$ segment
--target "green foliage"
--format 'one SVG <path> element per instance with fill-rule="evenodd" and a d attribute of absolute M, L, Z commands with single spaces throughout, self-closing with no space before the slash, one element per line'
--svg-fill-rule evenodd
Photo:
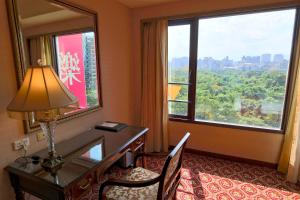
<path fill-rule="evenodd" d="M 87 102 L 90 108 L 92 106 L 98 105 L 98 99 L 97 90 L 95 89 L 87 89 L 86 93 L 87 97 Z"/>
<path fill-rule="evenodd" d="M 278 128 L 280 127 L 284 96 L 285 95 L 286 73 L 285 71 L 247 71 L 227 69 L 219 71 L 198 70 L 197 74 L 196 93 L 196 105 L 195 107 L 196 119 L 219 122 L 245 125 Z M 187 82 L 186 78 L 188 73 L 187 69 L 180 68 L 182 69 L 172 70 L 169 77 L 174 82 Z M 187 104 L 181 103 L 173 103 L 169 105 L 170 110 L 175 114 L 187 114 Z M 177 99 L 184 100 L 188 100 L 188 88 L 183 86 L 177 98 Z"/>

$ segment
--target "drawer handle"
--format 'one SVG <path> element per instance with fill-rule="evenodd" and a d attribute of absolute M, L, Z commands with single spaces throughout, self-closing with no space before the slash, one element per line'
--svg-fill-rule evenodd
<path fill-rule="evenodd" d="M 80 189 L 85 190 L 91 185 L 92 179 L 93 178 L 89 178 L 87 183 L 84 185 L 80 185 L 80 187 L 79 185 Z"/>

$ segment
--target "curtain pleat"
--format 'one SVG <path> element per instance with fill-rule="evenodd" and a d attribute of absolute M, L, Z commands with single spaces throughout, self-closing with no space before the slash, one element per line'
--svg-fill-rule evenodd
<path fill-rule="evenodd" d="M 41 57 L 41 58 L 44 63 L 44 65 L 48 65 L 53 66 L 52 59 L 53 59 L 52 54 L 52 43 L 51 39 L 52 40 L 50 35 L 45 35 L 47 36 L 43 36 L 40 38 L 42 46 Z"/>
<path fill-rule="evenodd" d="M 29 43 L 30 45 L 29 52 L 30 50 L 30 64 L 33 65 L 38 65 L 38 60 L 41 59 L 43 65 L 49 65 L 53 66 L 53 61 L 52 63 L 53 58 L 52 51 L 52 40 L 50 35 L 44 35 L 46 36 L 41 36 L 30 39 Z"/>

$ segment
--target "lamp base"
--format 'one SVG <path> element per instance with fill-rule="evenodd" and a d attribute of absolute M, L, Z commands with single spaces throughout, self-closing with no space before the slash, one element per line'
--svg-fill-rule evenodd
<path fill-rule="evenodd" d="M 41 165 L 45 171 L 49 172 L 51 175 L 55 175 L 59 169 L 61 169 L 64 162 L 61 156 L 57 156 L 51 155 L 50 154 L 49 152 L 49 157 L 44 159 L 42 163 L 41 164 Z"/>
<path fill-rule="evenodd" d="M 48 154 L 49 156 L 47 158 L 43 159 L 43 162 L 41 164 L 45 171 L 49 172 L 52 176 L 56 174 L 59 169 L 61 169 L 61 168 L 63 164 L 63 160 L 62 156 L 58 156 L 56 153 L 54 139 L 54 130 L 56 126 L 56 121 L 48 121 L 46 120 L 39 123 L 44 133 L 46 134 L 48 142 Z"/>

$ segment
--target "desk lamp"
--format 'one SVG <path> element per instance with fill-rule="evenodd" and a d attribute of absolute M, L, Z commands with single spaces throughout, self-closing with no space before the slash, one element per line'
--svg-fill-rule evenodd
<path fill-rule="evenodd" d="M 44 169 L 52 174 L 55 174 L 57 170 L 61 168 L 63 161 L 62 156 L 57 155 L 55 148 L 54 137 L 54 131 L 57 119 L 68 111 L 78 108 L 78 101 L 75 96 L 71 93 L 61 81 L 51 66 L 46 66 L 41 65 L 37 66 L 32 66 L 28 68 L 21 86 L 13 100 L 10 103 L 7 108 L 10 117 L 26 119 L 26 113 L 33 113 L 34 118 L 40 125 L 47 138 L 48 144 L 48 157 L 44 159 L 41 164 Z"/>

